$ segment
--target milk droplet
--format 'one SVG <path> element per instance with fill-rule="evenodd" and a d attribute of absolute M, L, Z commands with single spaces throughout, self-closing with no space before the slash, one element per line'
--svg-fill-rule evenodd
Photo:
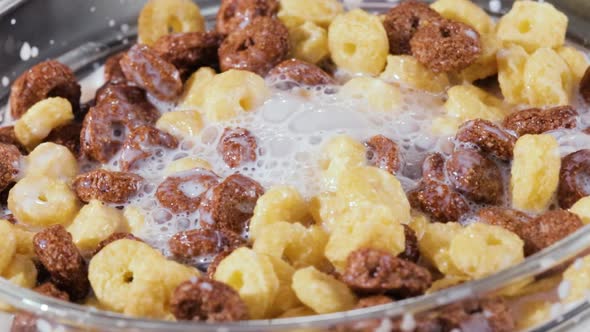
<path fill-rule="evenodd" d="M 9 85 L 10 81 L 8 77 L 4 76 L 3 78 L 2 76 L 1 84 L 2 82 L 2 86 L 7 87 Z"/>
<path fill-rule="evenodd" d="M 11 25 L 15 25 L 16 23 L 16 19 L 12 18 L 10 22 Z"/>
<path fill-rule="evenodd" d="M 20 57 L 22 61 L 28 61 L 31 57 L 31 47 L 29 43 L 27 42 L 25 42 L 22 46 L 20 50 Z"/>

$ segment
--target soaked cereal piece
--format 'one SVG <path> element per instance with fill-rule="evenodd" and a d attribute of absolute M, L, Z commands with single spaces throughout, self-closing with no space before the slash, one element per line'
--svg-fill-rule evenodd
<path fill-rule="evenodd" d="M 408 192 L 408 199 L 412 207 L 425 213 L 435 221 L 445 222 L 459 220 L 460 217 L 469 211 L 469 205 L 463 196 L 455 191 L 447 185 L 441 182 L 429 180 L 419 182 L 418 187 Z"/>
<path fill-rule="evenodd" d="M 540 48 L 528 57 L 524 70 L 524 93 L 529 104 L 536 107 L 564 105 L 568 105 L 572 97 L 573 87 L 574 84 L 572 74 L 566 62 L 551 48 Z"/>
<path fill-rule="evenodd" d="M 412 262 L 418 262 L 419 258 L 420 258 L 420 254 L 418 246 L 418 238 L 416 232 L 409 226 L 404 224 L 403 227 L 404 227 L 405 247 L 404 251 L 397 256 L 400 258 Z"/>
<path fill-rule="evenodd" d="M 568 18 L 551 4 L 531 1 L 521 1 L 515 2 L 511 10 L 499 20 L 497 30 L 497 35 L 504 44 L 517 44 L 523 47 L 529 52 L 544 47 L 552 48 L 562 46 L 565 41 Z"/>
<path fill-rule="evenodd" d="M 497 164 L 493 161 L 474 150 L 468 149 L 454 151 L 446 162 L 445 167 L 446 173 L 454 188 L 466 197 L 474 202 L 481 203 L 495 204 L 500 202 L 504 191 L 501 171 Z"/>
<path fill-rule="evenodd" d="M 80 86 L 77 82 L 74 74 L 70 68 L 54 60 L 49 60 L 40 63 L 32 67 L 21 75 L 12 85 L 10 96 L 10 106 L 11 114 L 14 119 L 19 119 L 30 108 L 35 104 L 42 100 L 53 97 L 61 97 L 67 100 L 71 105 L 74 112 L 78 111 L 80 102 L 81 90 Z"/>
<path fill-rule="evenodd" d="M 473 27 L 480 35 L 487 34 L 493 34 L 495 31 L 495 25 L 493 20 L 486 12 L 486 11 L 474 3 L 468 0 L 438 0 L 429 6 L 442 16 L 447 19 L 463 23 Z"/>
<path fill-rule="evenodd" d="M 215 70 L 209 67 L 202 67 L 190 75 L 184 86 L 184 90 L 181 99 L 180 107 L 191 109 L 199 109 L 204 103 L 206 94 L 205 93 L 207 85 L 216 74 Z"/>
<path fill-rule="evenodd" d="M 37 270 L 35 264 L 30 257 L 16 254 L 13 258 L 10 264 L 6 267 L 2 273 L 2 277 L 4 278 L 13 284 L 25 288 L 33 288 L 37 283 Z"/>
<path fill-rule="evenodd" d="M 199 134 L 203 126 L 203 121 L 199 112 L 193 111 L 175 111 L 173 112 L 168 112 L 163 114 L 156 123 L 156 128 L 180 139 L 187 138 L 194 138 Z"/>
<path fill-rule="evenodd" d="M 138 34 L 140 42 L 147 45 L 151 45 L 156 42 L 159 38 L 172 32 L 177 33 L 205 31 L 205 22 L 203 17 L 197 4 L 189 0 L 150 0 L 143 8 L 139 15 L 138 28 Z"/>
<path fill-rule="evenodd" d="M 572 73 L 574 83 L 580 82 L 581 78 L 583 77 L 585 72 L 590 65 L 589 61 L 587 57 L 584 53 L 577 49 L 573 47 L 567 46 L 562 46 L 556 49 L 556 51 L 559 55 L 568 65 Z"/>
<path fill-rule="evenodd" d="M 223 283 L 203 277 L 199 277 L 182 283 L 175 290 L 171 298 L 171 310 L 177 320 L 185 320 L 215 322 L 221 322 L 247 320 L 248 316 L 247 306 L 241 299 L 238 293 L 231 287 Z"/>
<path fill-rule="evenodd" d="M 389 46 L 388 41 L 387 34 L 381 22 L 377 16 L 370 14 L 359 9 L 355 9 L 344 14 L 337 16 L 331 24 L 328 32 L 329 46 L 332 59 L 338 67 L 353 73 L 357 72 L 374 75 L 380 74 L 386 64 Z"/>
<path fill-rule="evenodd" d="M 575 214 L 579 217 L 580 217 L 583 223 L 586 224 L 590 223 L 590 196 L 585 196 L 587 197 L 582 198 L 572 205 L 569 211 Z"/>
<path fill-rule="evenodd" d="M 257 17 L 251 23 L 241 30 L 234 31 L 222 43 L 218 51 L 221 70 L 225 72 L 231 69 L 237 69 L 250 71 L 262 76 L 265 76 L 271 68 L 285 60 L 288 55 L 290 46 L 289 39 L 288 30 L 279 20 L 267 17 Z"/>
<path fill-rule="evenodd" d="M 480 209 L 477 213 L 478 220 L 481 222 L 501 227 L 510 231 L 516 234 L 521 238 L 525 238 L 526 236 L 523 231 L 524 224 L 529 222 L 532 218 L 527 214 L 518 210 L 502 207 L 494 206 Z"/>
<path fill-rule="evenodd" d="M 370 249 L 360 249 L 351 253 L 348 258 L 346 268 L 342 276 L 342 280 L 354 291 L 363 294 L 379 294 L 386 293 L 400 299 L 421 295 L 431 285 L 431 276 L 429 271 L 425 268 L 382 251 Z"/>
<path fill-rule="evenodd" d="M 309 21 L 322 27 L 327 28 L 337 15 L 341 14 L 343 11 L 343 7 L 341 2 L 337 0 L 324 0 L 320 1 L 312 0 L 280 0 L 280 10 L 278 15 L 281 19 L 286 21 L 305 22 Z"/>
<path fill-rule="evenodd" d="M 482 52 L 482 48 L 479 33 L 470 26 L 462 23 L 445 20 L 436 23 L 427 25 L 418 29 L 410 41 L 412 54 L 417 60 L 435 73 L 457 71 L 464 69 L 475 62 Z"/>
<path fill-rule="evenodd" d="M 264 194 L 264 189 L 259 183 L 252 179 L 240 174 L 233 174 L 220 183 L 210 188 L 205 194 L 201 201 L 199 208 L 201 227 L 230 231 L 241 234 L 248 229 L 248 222 L 252 216 L 258 198 Z"/>
<path fill-rule="evenodd" d="M 126 203 L 138 190 L 143 178 L 136 174 L 123 172 L 116 172 L 100 169 L 78 175 L 72 185 L 73 189 L 81 200 L 87 203 L 94 199 L 107 203 Z"/>
<path fill-rule="evenodd" d="M 173 101 L 182 94 L 182 84 L 179 71 L 169 62 L 160 57 L 157 52 L 145 45 L 137 44 L 130 49 L 120 61 L 121 66 L 126 78 L 157 98 L 166 101 Z"/>
<path fill-rule="evenodd" d="M 313 86 L 318 85 L 334 84 L 335 82 L 331 76 L 316 65 L 300 60 L 294 58 L 292 59 L 286 60 L 280 63 L 276 66 L 268 73 L 268 77 L 274 80 L 281 81 L 285 80 L 297 84 Z"/>
<path fill-rule="evenodd" d="M 525 243 L 524 251 L 527 256 L 531 255 L 555 243 L 573 233 L 579 229 L 584 225 L 578 216 L 570 212 L 563 210 L 553 210 L 545 213 L 537 217 L 522 225 L 522 232 Z"/>
<path fill-rule="evenodd" d="M 512 135 L 492 122 L 481 119 L 476 119 L 465 122 L 459 129 L 456 135 L 455 139 L 460 142 L 472 144 L 478 148 L 485 154 L 491 154 L 499 159 L 507 161 L 512 159 L 514 146 L 516 142 L 516 138 Z M 512 114 L 507 117 L 510 118 Z"/>
<path fill-rule="evenodd" d="M 195 257 L 207 255 L 214 255 L 221 252 L 230 251 L 245 244 L 247 242 L 237 234 L 230 231 L 221 231 L 209 229 L 195 229 L 176 233 L 169 241 L 170 251 L 177 257 L 189 259 Z"/>
<path fill-rule="evenodd" d="M 17 147 L 22 154 L 26 154 L 27 152 L 26 148 L 20 143 L 16 137 L 14 126 L 3 126 L 5 127 L 0 127 L 0 143 L 4 144 L 13 145 Z"/>
<path fill-rule="evenodd" d="M 217 147 L 217 150 L 228 167 L 235 168 L 245 165 L 244 164 L 256 161 L 258 146 L 256 138 L 249 130 L 237 127 L 233 128 L 225 128 Z"/>
<path fill-rule="evenodd" d="M 104 78 L 105 82 L 125 82 L 126 78 L 119 63 L 125 54 L 125 52 L 119 52 L 107 58 L 104 65 Z"/>
<path fill-rule="evenodd" d="M 369 160 L 369 164 L 385 170 L 394 175 L 399 171 L 402 165 L 402 160 L 401 153 L 396 143 L 390 139 L 382 135 L 377 135 L 370 138 L 365 144 L 367 147 L 367 159 Z"/>
<path fill-rule="evenodd" d="M 219 177 L 211 171 L 204 169 L 197 168 L 192 170 L 176 174 L 167 178 L 165 181 L 160 184 L 156 192 L 156 197 L 162 206 L 166 207 L 174 213 L 193 212 L 197 210 L 205 194 L 209 188 L 219 183 Z"/>
<path fill-rule="evenodd" d="M 174 149 L 178 146 L 178 140 L 173 136 L 155 128 L 150 126 L 141 126 L 132 130 L 124 142 L 120 158 L 120 167 L 122 171 L 128 171 L 136 167 L 137 167 L 137 162 L 149 158 L 155 153 L 157 153 L 157 148 Z"/>
<path fill-rule="evenodd" d="M 80 153 L 80 135 L 82 127 L 82 124 L 77 122 L 73 122 L 57 127 L 51 131 L 44 141 L 53 143 L 65 146 L 67 148 L 77 157 Z"/>
<path fill-rule="evenodd" d="M 71 234 L 61 225 L 56 225 L 45 229 L 35 235 L 34 240 L 35 252 L 40 261 L 50 274 L 52 281 L 61 289 L 67 292 L 72 300 L 79 300 L 84 298 L 87 294 L 90 288 L 87 271 L 87 266 L 85 261 L 73 242 Z"/>
<path fill-rule="evenodd" d="M 217 13 L 216 20 L 216 31 L 224 35 L 228 35 L 237 30 L 242 29 L 253 21 L 257 17 L 263 16 L 266 17 L 274 17 L 278 12 L 279 8 L 279 4 L 278 0 L 248 0 L 244 1 L 236 0 L 223 0 Z"/>
<path fill-rule="evenodd" d="M 487 33 L 483 34 L 480 32 L 481 53 L 474 63 L 457 73 L 458 76 L 461 80 L 472 83 L 478 80 L 484 79 L 496 75 L 498 71 L 497 54 L 500 48 L 500 43 L 495 33 Z"/>
<path fill-rule="evenodd" d="M 580 84 L 579 91 L 585 101 L 590 104 L 590 68 L 588 68 L 580 82 Z"/>
<path fill-rule="evenodd" d="M 237 248 L 234 249 L 228 250 L 226 250 L 221 252 L 216 255 L 207 267 L 207 272 L 206 270 L 207 277 L 213 279 L 218 265 Z"/>
<path fill-rule="evenodd" d="M 20 152 L 16 146 L 0 143 L 0 153 L 3 157 L 0 161 L 0 191 L 8 188 L 11 183 L 15 182 L 19 173 L 22 160 L 22 156 Z"/>
<path fill-rule="evenodd" d="M 282 259 L 274 256 L 268 256 L 273 267 L 273 269 L 279 281 L 279 285 L 275 299 L 270 309 L 266 314 L 271 317 L 276 317 L 291 309 L 302 306 L 303 304 L 298 298 L 292 286 L 293 276 L 295 272 L 295 269 Z"/>
<path fill-rule="evenodd" d="M 507 102 L 513 104 L 524 104 L 528 103 L 525 93 L 525 87 L 524 76 L 525 68 L 529 55 L 520 45 L 510 44 L 497 52 L 498 74 L 498 79 L 502 94 Z"/>
<path fill-rule="evenodd" d="M 482 119 L 494 122 L 501 122 L 507 114 L 503 101 L 498 98 L 479 88 L 472 85 L 459 85 L 453 87 L 447 91 L 448 98 L 444 106 L 448 116 L 456 118 L 463 122 L 476 119 Z"/>
<path fill-rule="evenodd" d="M 297 296 L 304 304 L 312 309 L 319 314 L 350 310 L 355 306 L 357 300 L 355 296 L 345 284 L 331 276 L 321 272 L 313 267 L 308 267 L 303 269 L 297 270 L 293 276 L 293 288 Z"/>
<path fill-rule="evenodd" d="M 122 210 L 129 226 L 131 232 L 135 234 L 140 234 L 143 229 L 145 225 L 145 215 L 142 210 L 136 206 L 132 205 L 128 205 Z"/>
<path fill-rule="evenodd" d="M 421 90 L 425 90 L 429 92 L 438 93 L 444 92 L 450 84 L 447 74 L 443 73 L 435 73 L 429 70 L 417 61 L 414 57 L 408 56 L 395 56 L 389 55 L 387 58 L 387 65 L 383 73 L 379 77 L 387 81 L 398 81 L 413 88 Z"/>
<path fill-rule="evenodd" d="M 411 54 L 410 41 L 418 29 L 427 25 L 441 21 L 442 17 L 435 11 L 426 4 L 421 1 L 411 1 L 405 1 L 390 9 L 386 14 L 383 22 L 389 41 L 389 53 L 394 55 L 407 54 Z"/>
<path fill-rule="evenodd" d="M 438 315 L 438 319 L 441 324 L 450 330 L 456 329 L 465 330 L 472 328 L 474 326 L 486 326 L 490 331 L 507 332 L 515 330 L 515 320 L 512 315 L 508 303 L 500 297 L 495 298 L 473 299 L 467 300 L 462 302 L 449 305 L 443 308 Z"/>
<path fill-rule="evenodd" d="M 74 119 L 74 115 L 72 111 L 72 107 L 68 100 L 60 97 L 55 97 L 42 100 L 29 108 L 15 124 L 15 134 L 17 138 L 27 149 L 31 150 L 48 136 L 52 130 L 69 122 Z"/>
<path fill-rule="evenodd" d="M 68 182 L 73 180 L 75 178 L 79 171 L 77 160 L 70 150 L 64 146 L 52 143 L 42 143 L 35 148 L 25 159 L 26 163 L 25 176 L 46 176 Z"/>
<path fill-rule="evenodd" d="M 559 179 L 558 194 L 558 198 L 560 206 L 565 209 L 572 207 L 572 205 L 582 198 L 590 194 L 584 181 L 584 179 L 590 171 L 590 150 L 586 149 L 569 154 L 562 159 Z"/>
<path fill-rule="evenodd" d="M 440 153 L 431 153 L 426 156 L 423 162 L 422 167 L 422 177 L 427 180 L 433 180 L 443 182 L 445 179 L 444 167 L 445 161 L 445 157 Z"/>
<path fill-rule="evenodd" d="M 338 187 L 338 180 L 340 176 L 350 168 L 366 164 L 366 149 L 362 144 L 351 137 L 344 135 L 340 135 L 332 138 L 322 146 L 322 155 L 320 161 L 320 166 L 323 172 L 322 177 L 322 184 L 327 189 L 333 191 Z"/>
<path fill-rule="evenodd" d="M 423 236 L 419 241 L 419 248 L 422 256 L 442 273 L 448 275 L 466 277 L 460 269 L 454 265 L 454 263 L 450 256 L 450 246 L 453 239 L 461 232 L 462 226 L 458 223 L 450 222 L 448 223 L 432 223 L 426 225 Z"/>
<path fill-rule="evenodd" d="M 289 35 L 291 46 L 291 55 L 295 58 L 311 63 L 316 64 L 320 62 L 329 56 L 328 33 L 326 29 L 309 21 L 304 22 L 303 24 L 292 26 L 283 21 L 287 26 L 289 30 Z"/>
<path fill-rule="evenodd" d="M 196 168 L 200 168 L 208 170 L 212 170 L 211 164 L 207 161 L 203 159 L 192 157 L 186 157 L 174 161 L 169 163 L 164 172 L 167 177 L 174 174 L 190 170 Z"/>
<path fill-rule="evenodd" d="M 563 274 L 563 279 L 562 283 L 567 283 L 569 287 L 569 290 L 564 298 L 560 299 L 564 302 L 569 303 L 578 301 L 586 298 L 589 286 L 590 286 L 590 256 L 585 256 L 585 257 L 577 259 L 575 263 L 571 265 Z"/>
<path fill-rule="evenodd" d="M 369 77 L 357 77 L 350 80 L 340 88 L 339 94 L 346 98 L 365 100 L 367 104 L 366 110 L 373 112 L 391 112 L 396 110 L 400 106 L 402 98 L 401 93 L 397 87 L 385 82 L 380 79 Z M 360 109 L 365 110 L 365 106 Z"/>
<path fill-rule="evenodd" d="M 99 252 L 105 247 L 111 243 L 116 241 L 119 240 L 125 239 L 139 241 L 143 242 L 142 240 L 134 236 L 133 234 L 125 232 L 115 232 L 110 235 L 105 239 L 99 242 L 95 249 L 94 250 L 91 255 L 92 256 L 96 255 Z"/>
<path fill-rule="evenodd" d="M 545 134 L 539 135 L 525 135 L 518 139 L 515 145 L 514 152 L 514 160 L 512 165 L 510 186 L 512 195 L 512 204 L 514 208 L 527 211 L 540 213 L 547 209 L 553 195 L 556 191 L 558 187 L 561 160 L 559 154 L 557 141 L 552 136 Z"/>

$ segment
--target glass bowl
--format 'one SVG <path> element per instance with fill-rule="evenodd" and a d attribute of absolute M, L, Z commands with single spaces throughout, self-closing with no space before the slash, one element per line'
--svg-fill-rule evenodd
<path fill-rule="evenodd" d="M 346 324 L 374 319 L 383 320 L 378 331 L 389 331 L 386 318 L 398 317 L 411 326 L 415 315 L 467 299 L 481 298 L 501 291 L 524 280 L 545 275 L 547 271 L 586 252 L 590 247 L 590 225 L 519 264 L 487 278 L 463 284 L 434 293 L 389 304 L 345 312 L 307 317 L 269 320 L 259 320 L 236 323 L 216 324 L 160 321 L 133 318 L 48 298 L 30 290 L 19 288 L 0 278 L 0 301 L 11 306 L 14 312 L 25 312 L 38 316 L 37 327 L 39 331 L 255 331 L 322 331 L 347 330 Z M 25 70 L 36 63 L 49 58 L 55 58 L 71 67 L 81 79 L 98 66 L 109 55 L 124 48 L 135 40 L 137 16 L 145 1 L 134 0 L 0 0 L 0 105 L 6 105 L 11 82 Z M 569 40 L 583 47 L 590 48 L 590 36 L 585 31 L 590 31 L 590 2 L 586 0 L 560 0 L 555 2 L 556 7 L 566 13 L 570 20 Z M 545 322 L 532 331 L 567 330 L 578 323 L 590 310 L 589 302 L 582 302 L 557 311 Z M 392 6 L 397 0 L 343 1 L 348 7 L 360 7 L 372 11 L 381 11 Z M 497 16 L 512 7 L 512 1 L 482 0 L 476 2 L 491 14 Z M 210 24 L 214 20 L 218 2 L 213 0 L 198 0 L 198 4 Z M 0 330 L 7 330 L 10 323 L 10 315 L 0 320 Z"/>

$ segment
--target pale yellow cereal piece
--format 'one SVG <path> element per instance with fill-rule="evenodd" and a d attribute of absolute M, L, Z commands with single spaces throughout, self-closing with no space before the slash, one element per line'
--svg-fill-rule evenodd
<path fill-rule="evenodd" d="M 573 79 L 571 70 L 567 64 L 553 49 L 547 48 L 538 48 L 527 60 L 524 70 L 524 74 L 525 94 L 530 105 L 539 107 L 546 106 L 556 106 L 569 104 L 573 90 Z"/>
<path fill-rule="evenodd" d="M 216 74 L 215 70 L 209 67 L 201 67 L 189 77 L 184 86 L 184 90 L 180 106 L 182 108 L 196 109 L 199 110 L 203 106 L 206 94 L 205 95 L 206 88 L 210 81 L 214 78 Z"/>
<path fill-rule="evenodd" d="M 548 301 L 544 300 L 534 300 L 528 301 L 519 305 L 520 310 L 517 317 L 516 324 L 517 329 L 523 331 L 537 326 L 551 319 L 551 311 L 552 303 Z"/>
<path fill-rule="evenodd" d="M 380 78 L 386 81 L 396 82 L 400 82 L 414 89 L 423 90 L 434 93 L 443 93 L 450 85 L 449 79 L 446 73 L 441 73 L 437 74 L 429 70 L 417 61 L 414 57 L 406 55 L 389 55 L 387 58 L 387 65 L 383 73 L 381 73 Z"/>
<path fill-rule="evenodd" d="M 503 104 L 502 100 L 473 85 L 465 85 L 455 86 L 448 90 L 448 98 L 444 106 L 448 116 L 457 118 L 462 122 L 475 119 L 483 119 L 495 122 L 502 121 L 507 114 Z"/>
<path fill-rule="evenodd" d="M 469 281 L 469 278 L 464 276 L 456 276 L 450 275 L 437 280 L 433 282 L 432 283 L 430 287 L 426 292 L 426 294 L 430 294 L 448 288 L 456 286 L 463 283 L 464 282 Z"/>
<path fill-rule="evenodd" d="M 455 117 L 445 116 L 441 116 L 433 119 L 431 127 L 431 131 L 434 135 L 441 136 L 454 136 L 462 123 L 462 121 Z"/>
<path fill-rule="evenodd" d="M 166 304 L 164 300 L 167 297 L 166 292 L 166 288 L 157 280 L 144 280 L 144 281 L 136 283 L 130 292 L 129 297 L 123 311 L 123 314 L 133 317 L 159 318 L 162 319 L 168 315 L 169 311 L 167 311 Z"/>
<path fill-rule="evenodd" d="M 302 24 L 289 27 L 289 33 L 291 48 L 291 56 L 310 63 L 316 64 L 326 58 L 329 54 L 328 37 L 328 33 L 326 29 L 310 21 L 307 21 Z"/>
<path fill-rule="evenodd" d="M 331 276 L 321 272 L 313 267 L 308 267 L 303 269 L 297 270 L 293 276 L 293 282 L 292 286 L 298 298 L 308 307 L 320 314 L 350 310 L 355 306 L 357 299 L 350 289 L 343 283 Z"/>
<path fill-rule="evenodd" d="M 195 168 L 200 168 L 209 170 L 213 170 L 211 164 L 207 161 L 203 159 L 194 157 L 186 157 L 174 161 L 169 164 L 164 171 L 165 175 L 168 176 L 172 175 L 172 174 L 186 171 L 191 170 Z"/>
<path fill-rule="evenodd" d="M 46 176 L 68 182 L 73 180 L 78 175 L 79 171 L 78 163 L 76 158 L 70 150 L 64 146 L 55 143 L 47 142 L 39 145 L 27 156 L 25 158 L 26 163 L 25 176 Z"/>
<path fill-rule="evenodd" d="M 559 11 L 552 5 L 546 2 L 526 1 L 516 1 L 510 11 L 500 19 L 497 29 L 497 34 L 500 40 L 506 44 L 516 44 L 520 45 L 530 52 L 542 47 L 547 47 L 552 48 L 564 45 L 568 21 L 568 17 Z"/>
<path fill-rule="evenodd" d="M 305 306 L 302 306 L 294 308 L 288 310 L 282 314 L 278 317 L 276 318 L 293 318 L 305 316 L 309 316 L 316 315 L 315 311 Z"/>
<path fill-rule="evenodd" d="M 467 276 L 455 266 L 449 254 L 450 245 L 454 237 L 460 233 L 462 226 L 457 223 L 451 222 L 449 223 L 434 223 L 426 225 L 425 231 L 422 237 L 419 241 L 419 249 L 423 257 L 433 265 L 441 272 L 446 275 L 451 275 L 466 278 Z"/>
<path fill-rule="evenodd" d="M 66 98 L 57 97 L 44 99 L 38 102 L 29 108 L 23 116 L 15 122 L 14 128 L 16 137 L 27 149 L 31 150 L 50 134 L 51 130 L 68 123 L 74 119 L 71 103 Z"/>
<path fill-rule="evenodd" d="M 129 205 L 124 208 L 123 213 L 127 224 L 130 230 L 130 232 L 137 235 L 141 232 L 145 225 L 145 215 L 139 207 L 131 205 Z"/>
<path fill-rule="evenodd" d="M 528 53 L 519 45 L 509 45 L 498 51 L 496 56 L 498 67 L 498 79 L 502 94 L 508 103 L 515 104 L 527 103 L 525 92 L 524 72 L 528 57 L 529 57 Z"/>
<path fill-rule="evenodd" d="M 379 79 L 368 77 L 358 77 L 350 80 L 340 89 L 339 94 L 345 98 L 360 99 L 366 101 L 368 108 L 362 110 L 381 112 L 390 112 L 394 111 L 400 106 L 402 97 L 401 93 L 398 88 Z"/>
<path fill-rule="evenodd" d="M 19 221 L 30 226 L 48 226 L 57 224 L 68 225 L 75 217 L 80 207 L 78 199 L 76 195 L 67 184 L 62 181 L 48 177 L 36 176 L 30 176 L 22 179 L 10 190 L 8 198 L 8 206 L 11 211 Z"/>
<path fill-rule="evenodd" d="M 17 242 L 16 236 L 13 230 L 12 226 L 8 221 L 4 220 L 0 220 L 0 237 L 3 241 L 0 241 L 0 274 L 5 271 L 12 261 L 16 254 Z"/>
<path fill-rule="evenodd" d="M 465 274 L 473 278 L 477 279 L 485 277 L 514 265 L 524 260 L 524 242 L 515 234 L 499 226 L 491 225 L 483 223 L 473 223 L 461 229 L 452 239 L 449 248 L 449 255 L 454 265 Z"/>
<path fill-rule="evenodd" d="M 355 9 L 339 16 L 334 19 L 329 28 L 328 35 L 330 53 L 335 64 L 340 68 L 353 73 L 362 73 L 374 75 L 381 73 L 386 64 L 387 58 L 389 51 L 389 43 L 385 29 L 378 17 L 359 9 Z"/>
<path fill-rule="evenodd" d="M 509 283 L 498 290 L 494 291 L 494 295 L 495 294 L 507 297 L 516 297 L 523 292 L 524 289 L 535 281 L 534 277 L 526 277 L 528 278 L 523 278 Z"/>
<path fill-rule="evenodd" d="M 22 255 L 15 255 L 10 264 L 6 267 L 1 275 L 4 278 L 14 284 L 24 288 L 32 288 L 36 286 L 37 280 L 37 269 L 34 263 L 30 257 Z"/>
<path fill-rule="evenodd" d="M 206 87 L 204 100 L 202 108 L 207 118 L 211 121 L 226 121 L 231 119 L 243 112 L 251 112 L 265 102 L 270 93 L 270 91 L 263 78 L 252 72 L 232 69 L 217 75 L 208 82 Z"/>
<path fill-rule="evenodd" d="M 585 225 L 586 224 L 590 223 L 590 196 L 587 196 L 582 198 L 575 203 L 569 210 L 571 212 L 579 216 Z"/>
<path fill-rule="evenodd" d="M 248 307 L 249 313 L 251 319 L 259 319 L 267 317 L 267 314 L 271 311 L 280 287 L 280 282 L 278 277 L 274 270 L 273 264 L 268 255 L 259 253 L 247 248 L 243 247 L 234 251 L 220 262 L 215 272 L 214 279 L 226 283 L 237 291 L 242 299 Z"/>
<path fill-rule="evenodd" d="M 517 209 L 537 213 L 541 213 L 547 209 L 556 190 L 558 185 L 561 162 L 558 143 L 552 136 L 545 134 L 539 135 L 525 135 L 519 138 L 516 143 L 514 149 L 514 157 L 511 172 L 511 180 L 510 184 L 512 199 L 512 206 Z"/>
<path fill-rule="evenodd" d="M 499 49 L 499 42 L 495 33 L 488 33 L 484 34 L 480 34 L 480 38 L 482 47 L 482 53 L 475 62 L 458 73 L 459 78 L 467 82 L 472 82 L 492 76 L 498 73 L 497 53 Z"/>
<path fill-rule="evenodd" d="M 495 25 L 491 17 L 480 7 L 474 3 L 468 0 L 438 0 L 431 5 L 432 8 L 444 17 L 451 20 L 461 22 L 471 26 L 481 34 L 495 33 Z"/>
<path fill-rule="evenodd" d="M 423 214 L 419 213 L 414 213 L 413 211 L 411 220 L 407 224 L 415 233 L 417 238 L 420 240 L 426 231 L 427 225 L 429 225 L 431 222 L 427 216 Z"/>
<path fill-rule="evenodd" d="M 336 0 L 280 0 L 281 9 L 278 15 L 281 20 L 284 20 L 302 22 L 309 21 L 323 27 L 327 27 L 337 15 L 343 12 L 343 7 L 340 1 Z"/>
<path fill-rule="evenodd" d="M 567 46 L 563 46 L 556 49 L 556 51 L 561 58 L 565 61 L 571 70 L 573 79 L 575 83 L 579 83 L 585 72 L 590 64 L 587 56 L 579 50 L 573 47 Z"/>
<path fill-rule="evenodd" d="M 564 298 L 561 299 L 562 302 L 569 303 L 578 301 L 587 298 L 590 293 L 590 256 L 586 256 L 582 258 L 579 258 L 571 265 L 567 268 L 563 274 L 563 279 L 562 283 L 566 283 L 567 293 Z"/>
<path fill-rule="evenodd" d="M 296 188 L 288 186 L 275 186 L 266 191 L 257 201 L 250 223 L 250 238 L 255 241 L 259 233 L 264 226 L 281 221 L 305 223 L 309 218 L 309 213 L 307 204 Z"/>
<path fill-rule="evenodd" d="M 67 229 L 72 236 L 76 246 L 83 251 L 88 251 L 93 250 L 97 247 L 99 243 L 107 238 L 112 234 L 116 232 L 128 232 L 129 228 L 122 211 L 116 208 L 109 206 L 98 200 L 92 200 L 81 209 L 71 224 Z"/>
<path fill-rule="evenodd" d="M 88 297 L 84 300 L 83 305 L 86 306 L 101 310 L 109 310 L 106 308 L 104 308 L 94 294 L 88 296 L 86 296 Z"/>
<path fill-rule="evenodd" d="M 293 308 L 301 307 L 302 303 L 297 297 L 291 286 L 293 274 L 295 273 L 295 269 L 280 258 L 272 256 L 268 256 L 273 266 L 273 269 L 279 281 L 279 287 L 274 302 L 271 306 L 267 315 L 270 317 L 276 317 Z"/>
<path fill-rule="evenodd" d="M 200 132 L 203 127 L 203 122 L 200 114 L 196 111 L 175 111 L 163 114 L 156 123 L 156 128 L 182 139 L 188 139 L 196 137 Z"/>
<path fill-rule="evenodd" d="M 334 191 L 338 188 L 338 180 L 344 172 L 347 172 L 351 167 L 361 166 L 366 164 L 366 149 L 360 142 L 349 136 L 344 135 L 340 135 L 332 138 L 322 146 L 322 153 L 320 159 L 320 166 L 322 170 L 322 185 L 325 190 Z"/>
<path fill-rule="evenodd" d="M 525 296 L 530 295 L 549 292 L 557 289 L 558 285 L 562 280 L 562 276 L 558 274 L 558 275 L 547 277 L 537 281 L 531 280 L 531 278 L 527 278 L 529 283 L 520 288 L 511 294 L 509 294 L 510 297 L 517 298 Z"/>
<path fill-rule="evenodd" d="M 309 205 L 310 212 L 314 220 L 317 224 L 321 224 L 329 231 L 333 228 L 330 226 L 335 223 L 337 218 L 341 215 L 347 212 L 349 208 L 347 203 L 334 192 L 323 192 L 311 199 Z"/>
<path fill-rule="evenodd" d="M 26 229 L 20 225 L 11 225 L 16 238 L 16 253 L 21 255 L 30 256 L 35 256 L 33 242 L 33 238 L 36 233 Z"/>
<path fill-rule="evenodd" d="M 138 25 L 138 36 L 141 43 L 148 45 L 152 45 L 162 36 L 172 33 L 176 33 L 205 31 L 205 21 L 197 4 L 189 0 L 150 0 L 143 8 L 139 14 Z"/>

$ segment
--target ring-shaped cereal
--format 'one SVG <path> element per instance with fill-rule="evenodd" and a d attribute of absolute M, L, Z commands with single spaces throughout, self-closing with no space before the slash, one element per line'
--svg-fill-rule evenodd
<path fill-rule="evenodd" d="M 171 30 L 176 33 L 185 32 L 205 31 L 205 22 L 198 6 L 192 0 L 150 0 L 143 8 L 139 16 L 138 23 L 138 33 L 140 41 L 144 44 L 151 45 L 158 39 L 163 36 L 169 34 Z"/>
<path fill-rule="evenodd" d="M 586 196 L 590 195 L 590 190 L 588 190 L 584 180 L 590 175 L 590 149 L 584 149 L 565 156 L 562 160 L 562 164 L 560 172 L 558 191 L 558 198 L 560 206 L 565 209 L 568 209 L 580 199 Z"/>
<path fill-rule="evenodd" d="M 188 212 L 189 213 L 196 211 L 200 204 L 202 199 L 209 188 L 219 183 L 219 178 L 215 173 L 205 169 L 197 168 L 192 170 L 176 174 L 168 178 L 160 184 L 156 192 L 156 196 L 159 202 L 165 207 L 176 213 Z"/>

